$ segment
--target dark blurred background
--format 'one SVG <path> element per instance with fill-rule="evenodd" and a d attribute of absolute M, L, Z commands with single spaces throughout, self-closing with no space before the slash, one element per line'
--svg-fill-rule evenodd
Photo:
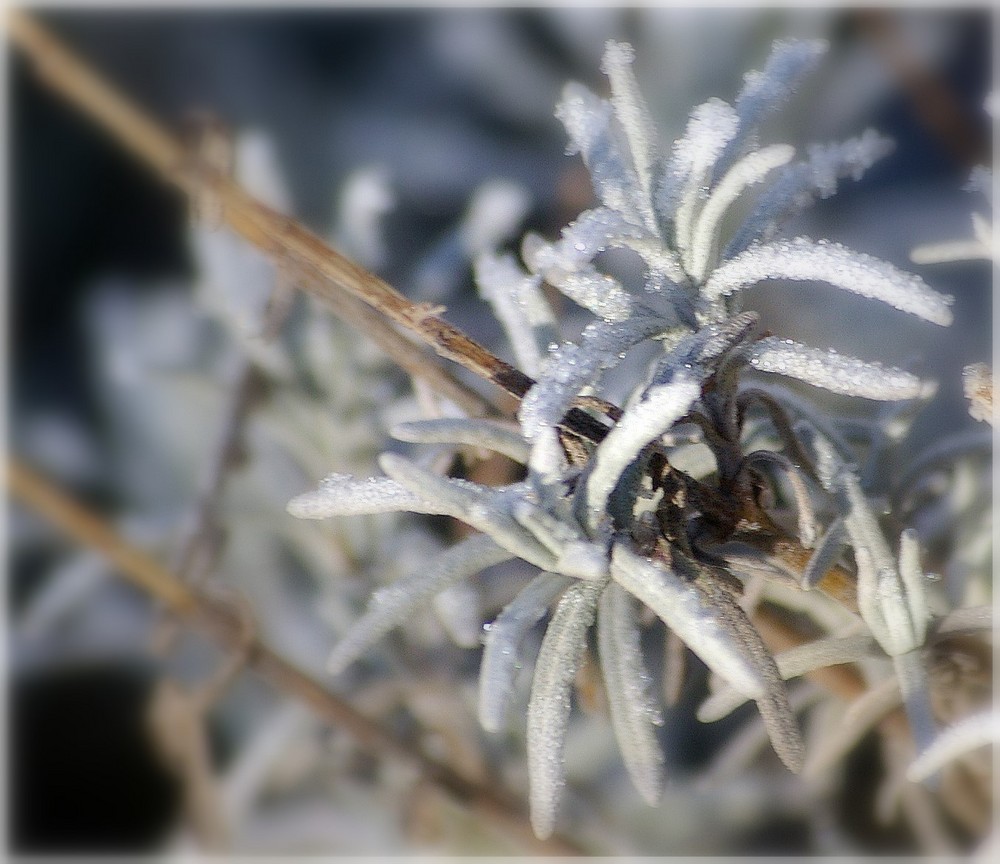
<path fill-rule="evenodd" d="M 330 231 L 334 202 L 349 174 L 366 165 L 385 168 L 397 202 L 384 224 L 388 254 L 379 275 L 416 297 L 437 273 L 455 320 L 479 338 L 495 343 L 497 335 L 472 290 L 469 265 L 437 271 L 433 255 L 482 182 L 501 177 L 529 189 L 532 202 L 522 227 L 551 235 L 588 203 L 590 193 L 578 159 L 564 156 L 565 136 L 552 111 L 564 81 L 575 78 L 604 93 L 598 61 L 606 38 L 628 39 L 638 51 L 637 74 L 667 141 L 681 134 L 688 109 L 712 95 L 732 100 L 747 69 L 759 67 L 773 38 L 828 38 L 832 51 L 771 132 L 796 144 L 847 138 L 871 126 L 898 142 L 895 153 L 810 212 L 799 233 L 824 236 L 919 272 L 934 288 L 956 296 L 956 322 L 947 333 L 903 321 L 897 350 L 882 337 L 878 315 L 860 322 L 854 305 L 823 307 L 825 293 L 789 303 L 790 293 L 761 294 L 761 307 L 776 325 L 787 316 L 799 330 L 782 332 L 889 362 L 907 362 L 915 344 L 936 360 L 932 375 L 957 382 L 963 364 L 990 359 L 989 263 L 981 261 L 917 267 L 907 260 L 913 245 L 970 236 L 969 214 L 982 202 L 962 189 L 973 166 L 990 160 L 990 124 L 983 106 L 990 84 L 991 16 L 987 9 L 879 11 L 618 9 L 502 10 L 37 10 L 33 11 L 76 51 L 148 112 L 176 131 L 194 110 L 208 110 L 235 130 L 257 129 L 271 136 L 289 187 L 292 214 L 322 233 Z M 61 478 L 96 505 L 123 506 L 117 488 L 99 468 L 114 444 L 101 409 L 81 315 L 98 280 L 115 278 L 139 293 L 192 278 L 185 202 L 36 79 L 16 50 L 9 51 L 10 431 L 12 447 L 31 450 L 32 417 L 58 417 L 89 457 Z M 48 664 L 14 642 L 11 673 L 13 842 L 19 850 L 156 849 L 178 815 L 178 790 L 152 760 L 135 728 L 151 679 L 140 649 L 73 670 Z M 11 560 L 10 615 L 16 618 L 46 577 L 52 558 L 33 546 Z M 937 419 L 926 420 L 924 435 L 965 412 L 960 386 L 943 387 Z M 775 849 L 795 826 L 778 824 L 758 848 Z M 89 718 L 64 737 L 58 730 L 68 714 Z M 121 800 L 120 788 L 142 790 Z"/>

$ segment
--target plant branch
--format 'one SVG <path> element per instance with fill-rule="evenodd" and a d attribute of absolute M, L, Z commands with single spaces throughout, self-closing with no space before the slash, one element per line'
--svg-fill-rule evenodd
<path fill-rule="evenodd" d="M 242 431 L 255 397 L 259 393 L 262 382 L 258 368 L 249 358 L 245 358 L 238 369 L 231 387 L 217 444 L 212 450 L 207 468 L 203 475 L 202 486 L 190 517 L 173 571 L 185 582 L 200 584 L 202 577 L 210 571 L 219 547 L 219 529 L 216 512 L 230 467 L 237 463 L 241 449 Z"/>
<path fill-rule="evenodd" d="M 129 544 L 109 525 L 72 501 L 55 487 L 15 458 L 11 457 L 7 462 L 7 483 L 14 495 L 33 510 L 43 515 L 76 541 L 101 553 L 134 584 L 178 613 L 184 615 L 192 614 L 197 605 L 197 598 L 190 588 L 177 579 L 152 558 Z"/>
<path fill-rule="evenodd" d="M 7 462 L 7 481 L 12 494 L 79 543 L 102 552 L 128 581 L 166 605 L 173 612 L 196 623 L 209 632 L 224 649 L 244 651 L 249 667 L 275 688 L 307 705 L 327 722 L 348 732 L 360 746 L 380 756 L 392 758 L 412 766 L 426 779 L 454 799 L 485 818 L 504 833 L 515 836 L 535 850 L 549 854 L 576 855 L 582 851 L 563 837 L 542 841 L 536 840 L 522 811 L 506 795 L 471 780 L 399 739 L 254 637 L 248 644 L 245 623 L 227 606 L 185 584 L 146 553 L 130 545 L 111 526 L 82 507 L 14 457 Z"/>

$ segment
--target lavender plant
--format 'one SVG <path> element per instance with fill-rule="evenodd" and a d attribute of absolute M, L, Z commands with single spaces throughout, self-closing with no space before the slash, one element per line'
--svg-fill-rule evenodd
<path fill-rule="evenodd" d="M 376 592 L 363 616 L 342 635 L 329 660 L 329 671 L 339 673 L 436 595 L 485 569 L 518 558 L 539 572 L 485 629 L 479 689 L 479 722 L 489 732 L 504 729 L 527 635 L 553 607 L 535 664 L 527 713 L 527 751 L 532 825 L 539 838 L 554 832 L 563 779 L 562 761 L 573 687 L 593 627 L 612 725 L 628 771 L 643 799 L 655 805 L 664 785 L 664 762 L 655 731 L 662 718 L 641 644 L 645 606 L 711 670 L 713 691 L 698 713 L 701 720 L 714 720 L 753 699 L 775 752 L 792 772 L 827 764 L 902 700 L 917 750 L 924 751 L 937 731 L 927 667 L 928 640 L 940 617 L 931 612 L 920 534 L 887 518 L 865 483 L 865 466 L 880 456 L 877 435 L 859 435 L 856 421 L 831 415 L 769 376 L 777 375 L 834 393 L 900 405 L 893 416 L 903 428 L 935 388 L 908 371 L 798 343 L 762 331 L 759 315 L 743 309 L 745 290 L 767 279 L 824 282 L 944 327 L 951 322 L 950 299 L 889 264 L 830 241 L 779 237 L 784 222 L 889 152 L 891 144 L 872 130 L 846 142 L 810 147 L 798 162 L 791 145 L 760 145 L 759 127 L 822 57 L 823 43 L 776 43 L 764 70 L 748 74 L 733 106 L 715 98 L 695 109 L 681 138 L 664 153 L 632 71 L 633 51 L 627 44 L 608 42 L 602 66 L 610 81 L 610 101 L 569 83 L 556 112 L 592 178 L 598 206 L 583 213 L 552 241 L 528 234 L 520 257 L 484 253 L 476 260 L 476 281 L 507 332 L 519 367 L 536 378 L 513 423 L 464 416 L 398 424 L 391 435 L 404 442 L 494 451 L 524 466 L 524 480 L 493 488 L 441 473 L 453 461 L 436 450 L 416 461 L 389 452 L 379 459 L 385 477 L 328 476 L 317 490 L 294 497 L 287 510 L 301 519 L 402 512 L 454 517 L 477 531 L 403 579 Z M 828 667 L 861 662 L 868 692 L 840 744 L 805 741 L 784 681 Z M 753 615 L 762 601 L 806 615 L 812 626 L 794 648 L 774 654 Z M 606 399 L 606 377 L 635 347 L 653 342 L 659 348 L 622 410 Z M 595 316 L 576 341 L 560 341 L 560 323 L 544 289 L 547 284 Z M 642 286 L 630 286 L 610 272 L 608 250 L 619 250 L 641 266 Z M 590 417 L 586 428 L 565 423 L 573 408 Z M 912 778 L 930 774 L 930 755 L 910 770 Z"/>

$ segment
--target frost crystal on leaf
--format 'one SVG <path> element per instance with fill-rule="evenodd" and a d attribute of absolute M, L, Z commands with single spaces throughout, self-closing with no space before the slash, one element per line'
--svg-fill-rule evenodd
<path fill-rule="evenodd" d="M 694 279 L 701 281 L 705 277 L 711 255 L 718 244 L 718 234 L 720 223 L 728 210 L 747 189 L 756 184 L 763 182 L 770 172 L 788 163 L 794 157 L 794 148 L 788 145 L 774 145 L 749 154 L 731 168 L 711 193 L 697 220 L 693 234 L 690 252 L 684 263 Z"/>
<path fill-rule="evenodd" d="M 915 376 L 902 370 L 884 367 L 879 364 L 810 347 L 788 340 L 769 337 L 757 342 L 745 352 L 751 367 L 763 372 L 770 372 L 796 378 L 804 382 L 836 393 L 879 400 L 905 400 L 917 398 L 925 394 L 925 385 Z"/>
<path fill-rule="evenodd" d="M 537 375 L 548 347 L 556 338 L 555 322 L 548 304 L 540 290 L 541 277 L 525 274 L 518 266 L 513 256 L 498 256 L 486 251 L 475 260 L 476 280 L 481 296 L 489 302 L 510 338 L 517 365 L 529 375 Z"/>
<path fill-rule="evenodd" d="M 753 247 L 717 268 L 707 280 L 703 292 L 705 299 L 711 302 L 768 279 L 824 282 L 868 298 L 879 300 L 895 308 L 940 325 L 950 325 L 952 317 L 949 307 L 951 299 L 929 289 L 919 277 L 906 273 L 879 259 L 849 250 L 839 244 L 800 237 L 790 241 L 784 241 Z"/>
<path fill-rule="evenodd" d="M 635 58 L 631 45 L 609 41 L 601 67 L 602 71 L 609 76 L 612 94 L 612 103 L 628 141 L 633 164 L 642 193 L 642 214 L 647 228 L 654 231 L 658 228 L 652 207 L 653 174 L 658 156 L 656 141 L 656 130 L 631 68 Z"/>
<path fill-rule="evenodd" d="M 288 512 L 297 518 L 312 519 L 324 519 L 336 516 L 398 512 L 439 513 L 439 509 L 425 502 L 420 496 L 409 491 L 394 481 L 387 478 L 367 478 L 361 479 L 345 474 L 329 474 L 322 482 L 318 490 L 300 495 L 290 501 L 287 507 Z"/>
<path fill-rule="evenodd" d="M 627 411 L 599 448 L 592 472 L 587 482 L 587 501 L 590 514 L 599 514 L 605 510 L 610 496 L 625 469 L 646 445 L 668 431 L 687 411 L 700 393 L 699 383 L 682 377 L 674 381 L 651 388 L 639 403 Z"/>
<path fill-rule="evenodd" d="M 581 85 L 571 83 L 564 88 L 563 99 L 556 111 L 556 116 L 564 123 L 571 142 L 568 153 L 580 153 L 591 176 L 596 194 L 609 207 L 622 213 L 635 225 L 643 225 L 645 221 L 641 186 L 634 168 L 619 142 L 611 104 L 599 98 Z"/>
<path fill-rule="evenodd" d="M 801 77 L 813 69 L 827 49 L 827 44 L 820 40 L 798 42 L 776 41 L 772 47 L 772 52 L 763 70 L 748 72 L 744 77 L 744 86 L 735 101 L 742 135 L 748 134 L 757 128 L 766 115 L 778 109 L 792 94 L 794 87 Z"/>
<path fill-rule="evenodd" d="M 576 583 L 565 592 L 546 631 L 538 656 L 528 709 L 527 730 L 527 749 L 530 789 L 531 819 L 536 835 L 542 838 L 550 836 L 554 830 L 556 811 L 564 782 L 562 761 L 563 745 L 571 707 L 571 687 L 586 645 L 586 633 L 594 620 L 597 602 L 602 586 L 586 583 Z"/>

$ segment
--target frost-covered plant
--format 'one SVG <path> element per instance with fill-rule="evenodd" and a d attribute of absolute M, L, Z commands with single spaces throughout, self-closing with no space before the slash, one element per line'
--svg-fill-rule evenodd
<path fill-rule="evenodd" d="M 404 511 L 450 516 L 477 530 L 410 576 L 380 591 L 335 648 L 328 667 L 338 673 L 435 595 L 486 568 L 517 557 L 540 571 L 487 628 L 480 675 L 479 719 L 488 731 L 502 729 L 527 635 L 555 603 L 535 665 L 526 721 L 532 826 L 541 838 L 553 832 L 563 779 L 562 749 L 571 709 L 571 693 L 592 624 L 613 727 L 633 783 L 647 801 L 656 803 L 663 783 L 663 757 L 655 735 L 661 717 L 641 648 L 640 603 L 652 612 L 715 673 L 715 691 L 698 716 L 713 720 L 747 699 L 755 700 L 775 751 L 793 772 L 804 767 L 807 750 L 783 681 L 822 667 L 862 660 L 902 695 L 915 740 L 921 748 L 935 731 L 923 655 L 930 619 L 918 534 L 884 525 L 856 469 L 863 460 L 847 428 L 783 386 L 742 376 L 770 372 L 839 394 L 919 406 L 935 388 L 908 372 L 762 333 L 758 314 L 741 310 L 744 290 L 764 280 L 821 281 L 943 326 L 951 322 L 950 300 L 888 263 L 828 241 L 777 238 L 782 224 L 817 198 L 832 195 L 841 179 L 859 176 L 891 146 L 872 130 L 844 143 L 810 147 L 798 162 L 790 145 L 760 146 L 759 127 L 824 53 L 820 42 L 777 43 L 763 71 L 750 73 L 734 105 L 713 99 L 695 109 L 683 136 L 664 154 L 633 74 L 631 47 L 609 41 L 602 66 L 611 83 L 610 101 L 570 83 L 556 112 L 592 178 L 599 205 L 581 214 L 554 242 L 528 234 L 520 256 L 484 254 L 476 262 L 477 283 L 508 333 L 519 366 L 537 379 L 521 403 L 517 424 L 469 417 L 403 423 L 391 431 L 400 441 L 490 449 L 526 466 L 524 480 L 495 488 L 441 474 L 442 463 L 382 455 L 383 477 L 364 479 L 336 473 L 288 505 L 293 516 L 311 518 Z M 775 657 L 753 621 L 754 597 L 743 589 L 763 577 L 768 600 L 806 612 L 823 635 Z M 636 346 L 653 341 L 661 347 L 622 411 L 601 396 L 605 376 Z M 595 316 L 576 342 L 560 341 L 558 320 L 542 289 L 547 283 Z M 642 286 L 634 288 L 609 273 L 608 250 L 620 250 L 642 265 Z"/>

